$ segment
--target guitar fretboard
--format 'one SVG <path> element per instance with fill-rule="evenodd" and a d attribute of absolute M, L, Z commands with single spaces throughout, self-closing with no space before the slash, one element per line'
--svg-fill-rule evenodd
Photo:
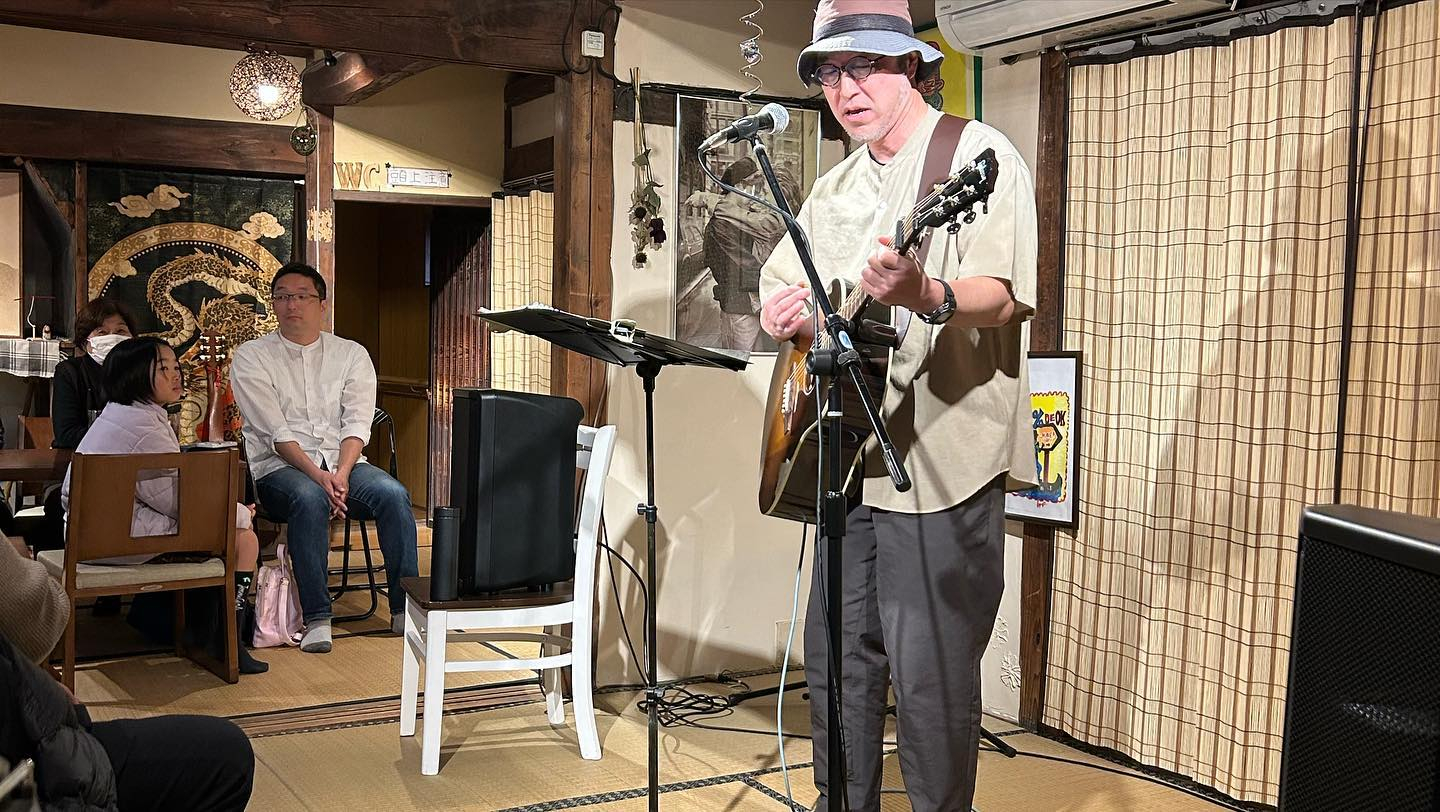
<path fill-rule="evenodd" d="M 914 223 L 919 215 L 933 205 L 939 194 L 938 190 L 933 192 L 917 204 L 907 216 L 898 221 L 892 243 L 897 253 L 906 254 L 919 242 L 923 235 L 914 228 Z M 869 308 L 874 300 L 857 284 L 850 289 L 845 298 L 836 308 L 838 314 L 847 321 L 853 321 L 857 315 Z M 830 339 L 828 332 L 822 330 L 817 334 L 816 343 L 823 348 L 827 346 Z"/>

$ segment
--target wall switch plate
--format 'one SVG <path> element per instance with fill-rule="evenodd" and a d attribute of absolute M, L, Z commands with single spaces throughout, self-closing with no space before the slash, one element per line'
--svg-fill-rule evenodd
<path fill-rule="evenodd" d="M 604 32 L 596 30 L 586 30 L 582 32 L 581 51 L 582 57 L 603 58 L 605 45 Z"/>

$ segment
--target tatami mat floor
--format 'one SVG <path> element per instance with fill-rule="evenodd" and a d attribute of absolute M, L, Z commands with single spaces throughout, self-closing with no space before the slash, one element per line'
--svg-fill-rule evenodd
<path fill-rule="evenodd" d="M 271 664 L 271 671 L 227 686 L 192 664 L 146 645 L 119 618 L 94 618 L 82 609 L 80 639 L 83 661 L 77 671 L 77 693 L 97 719 L 169 713 L 205 713 L 231 717 L 251 736 L 258 764 L 251 810 L 552 810 L 578 808 L 616 812 L 646 809 L 647 727 L 635 691 L 607 691 L 597 696 L 597 723 L 605 756 L 599 761 L 581 760 L 571 718 L 563 728 L 549 725 L 532 673 L 450 675 L 446 697 L 440 775 L 420 775 L 420 739 L 398 735 L 401 639 L 390 634 L 384 605 L 376 617 L 337 628 L 334 652 L 320 657 L 291 649 L 266 649 L 256 654 Z M 788 808 L 774 731 L 775 699 L 766 697 L 739 704 L 729 716 L 700 723 L 753 730 L 760 734 L 678 726 L 661 730 L 662 809 L 774 812 Z M 983 812 L 1149 810 L 1183 812 L 1220 808 L 1174 788 L 1089 767 L 1025 757 L 1010 759 L 987 749 L 980 758 L 976 807 Z M 1021 751 L 1062 757 L 1115 769 L 1115 765 L 989 718 L 985 725 Z M 806 738 L 785 741 L 794 809 L 806 810 L 816 797 L 809 768 L 811 749 Z M 809 714 L 802 693 L 784 694 L 784 727 L 790 732 L 805 732 Z M 885 787 L 904 788 L 896 755 L 886 757 Z M 886 793 L 881 810 L 909 810 L 903 793 Z M 337 606 L 337 613 L 363 608 L 361 595 L 347 595 Z M 746 678 L 753 689 L 775 684 L 774 674 Z M 422 530 L 421 571 L 428 571 L 428 534 Z M 724 695 L 728 686 L 699 684 L 693 690 Z M 499 658 L 506 652 L 473 648 L 470 653 Z M 114 656 L 149 649 L 148 655 Z"/>

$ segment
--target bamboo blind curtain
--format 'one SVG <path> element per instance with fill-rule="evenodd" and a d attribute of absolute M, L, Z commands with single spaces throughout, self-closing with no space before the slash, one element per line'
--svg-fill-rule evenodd
<path fill-rule="evenodd" d="M 1298 519 L 1303 506 L 1332 499 L 1337 428 L 1353 26 L 1347 18 L 1322 27 L 1290 28 L 1224 45 L 1074 68 L 1071 73 L 1065 271 L 1065 346 L 1084 350 L 1086 367 L 1080 484 L 1087 504 L 1076 532 L 1056 534 L 1044 722 L 1073 736 L 1198 780 L 1239 799 L 1274 803 L 1277 795 Z"/>
<path fill-rule="evenodd" d="M 536 302 L 549 305 L 552 299 L 554 194 L 536 191 L 523 196 L 509 195 L 495 199 L 492 209 L 492 269 L 491 308 L 497 310 L 521 307 Z M 551 345 L 540 338 L 512 332 L 491 333 L 492 384 L 494 388 L 545 394 L 551 392 Z"/>
<path fill-rule="evenodd" d="M 1341 499 L 1347 503 L 1440 517 L 1440 55 L 1440 4 L 1432 0 L 1386 10 L 1381 18 L 1372 98 L 1362 202 L 1347 401 Z"/>

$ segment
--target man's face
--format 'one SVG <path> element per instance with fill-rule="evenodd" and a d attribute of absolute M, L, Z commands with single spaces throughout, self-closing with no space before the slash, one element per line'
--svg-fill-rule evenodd
<path fill-rule="evenodd" d="M 284 333 L 305 333 L 317 330 L 322 326 L 325 306 L 313 281 L 305 276 L 291 273 L 281 277 L 276 283 L 273 290 L 273 305 Z"/>
<path fill-rule="evenodd" d="M 829 64 L 841 69 L 839 80 L 834 86 L 822 86 L 827 101 L 834 115 L 853 140 L 868 144 L 885 136 L 899 120 L 912 93 L 910 56 L 891 57 L 849 52 L 835 52 L 827 55 L 819 64 Z M 869 76 L 857 81 L 843 69 L 858 57 L 867 60 L 877 60 Z"/>

